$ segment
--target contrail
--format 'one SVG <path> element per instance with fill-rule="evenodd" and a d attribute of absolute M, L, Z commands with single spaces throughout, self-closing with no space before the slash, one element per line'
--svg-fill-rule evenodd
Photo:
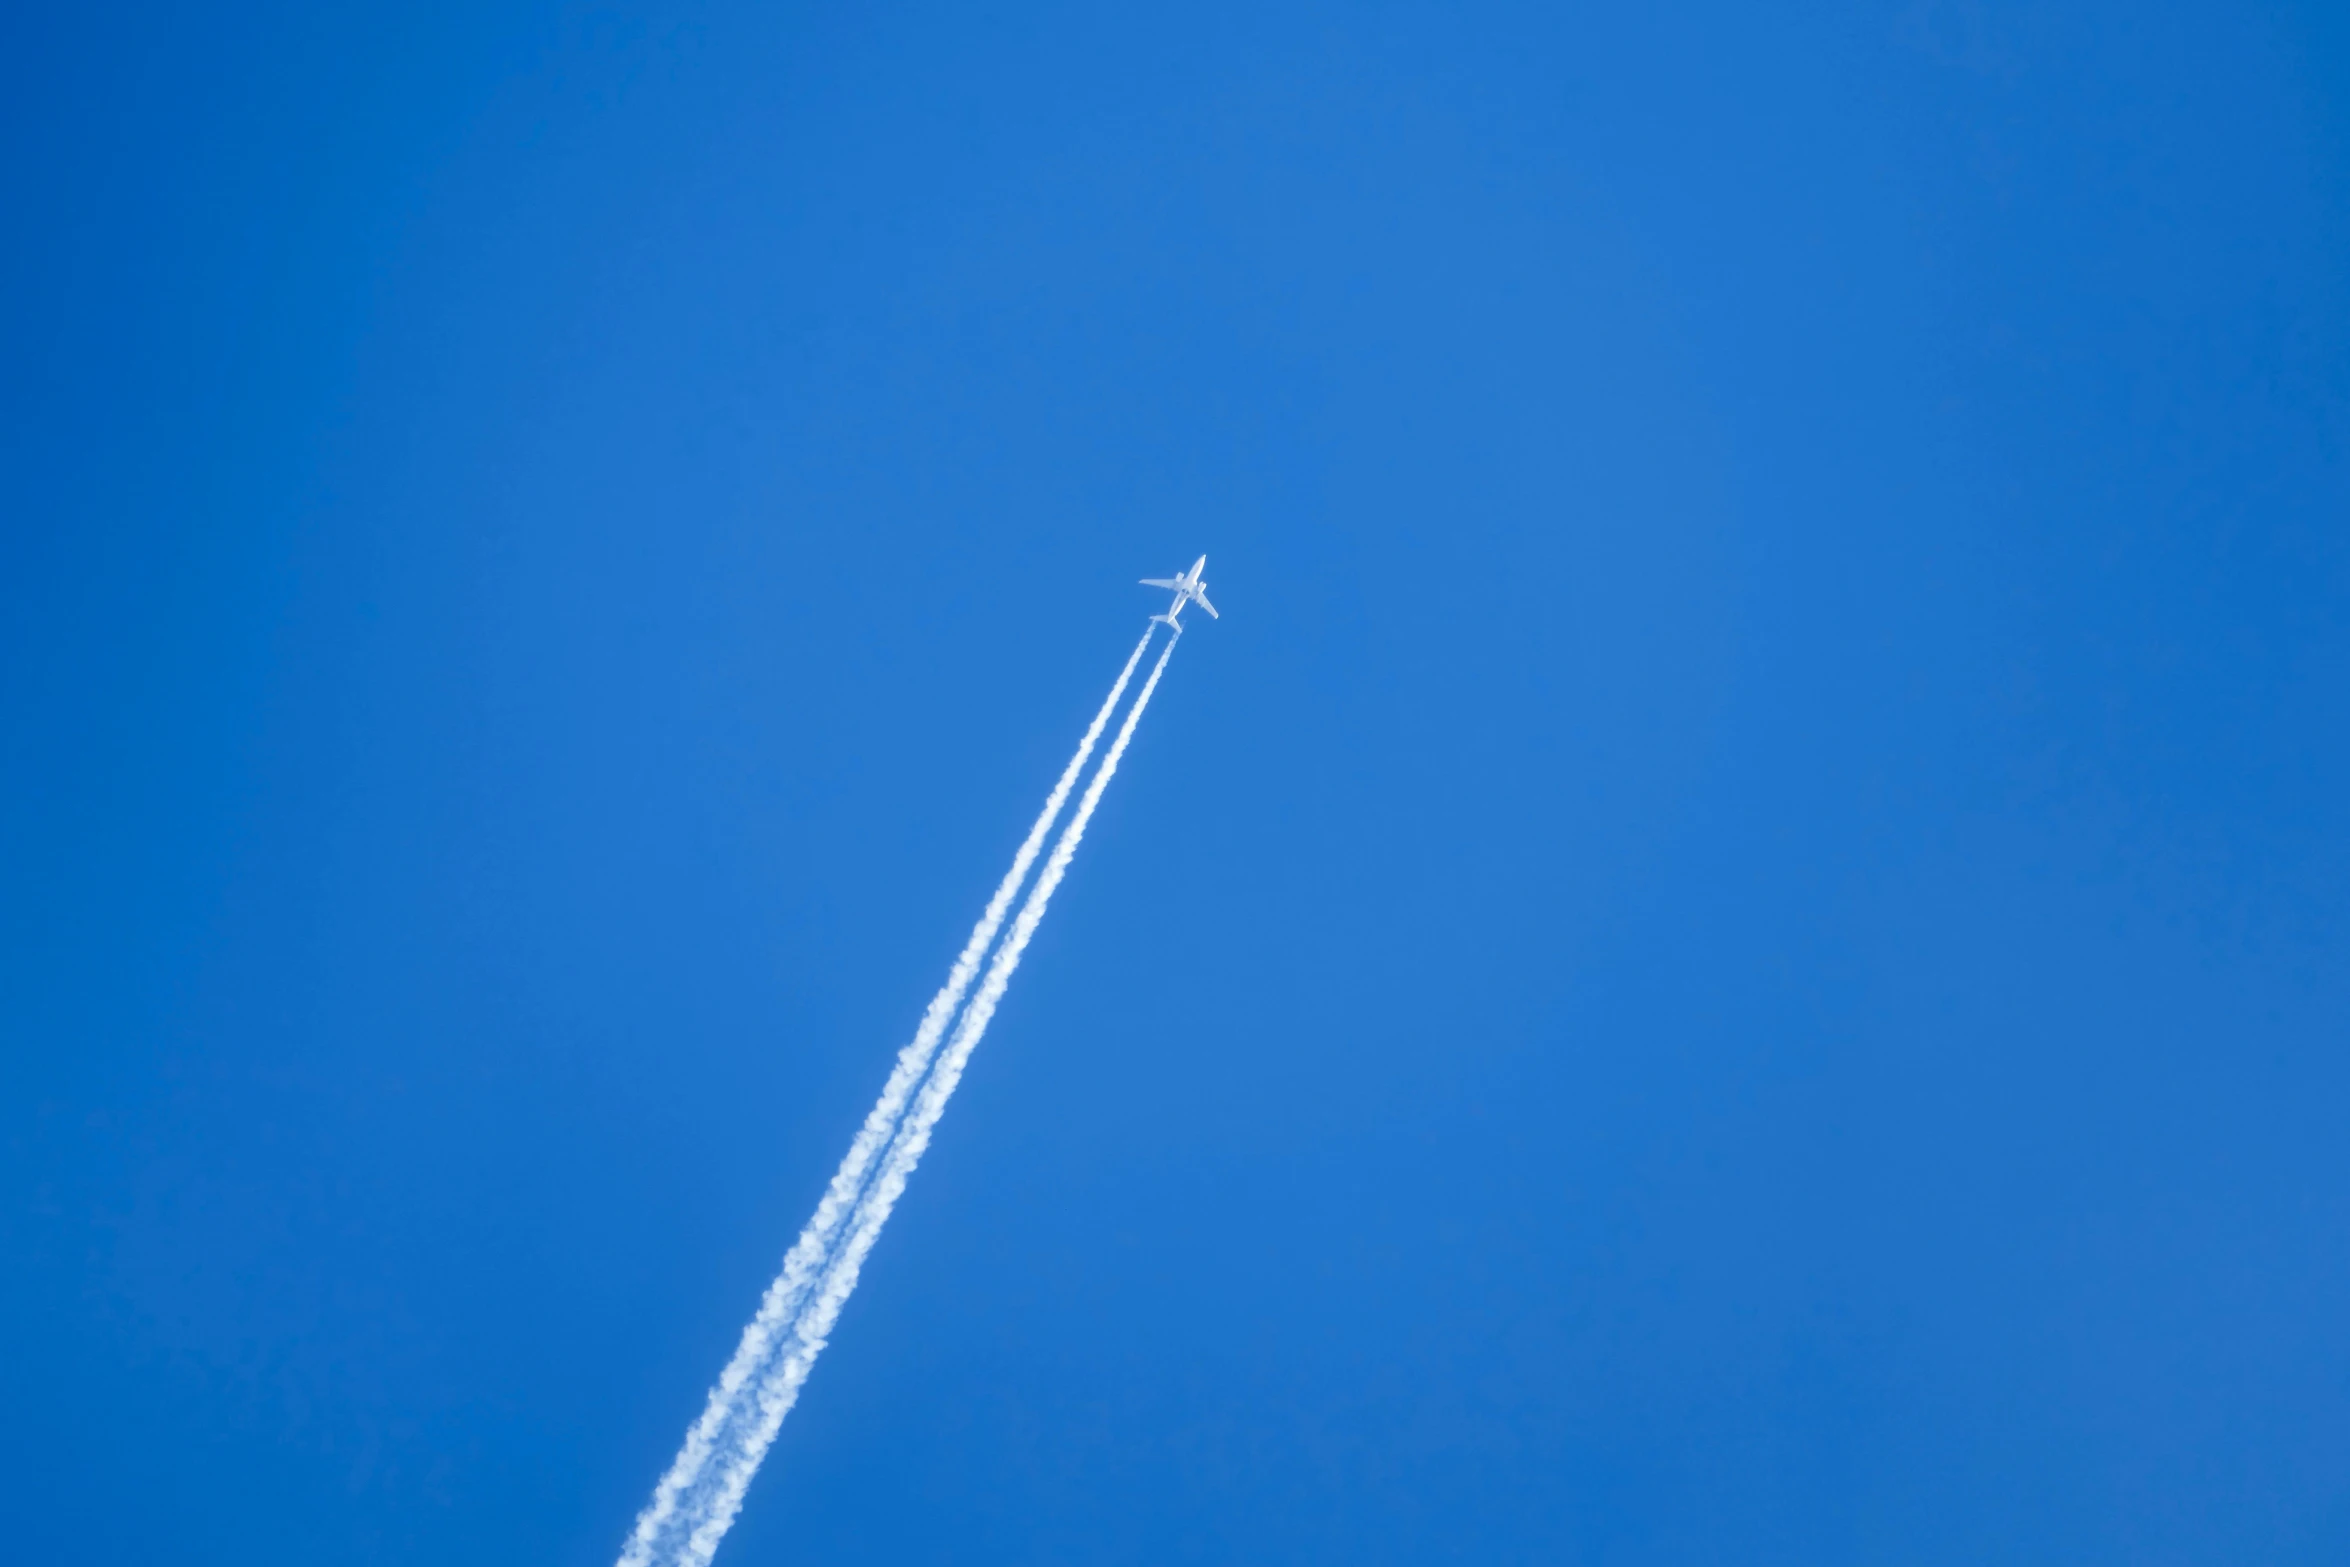
<path fill-rule="evenodd" d="M 780 1358 L 761 1382 L 752 1405 L 757 1420 L 720 1459 L 719 1474 L 695 1499 L 703 1514 L 675 1560 L 679 1567 L 707 1567 L 739 1510 L 746 1491 L 854 1287 L 862 1265 L 929 1142 L 934 1129 L 1072 859 L 1107 784 L 1116 771 L 1176 644 L 1170 638 L 1030 892 L 977 992 L 892 1139 L 879 1173 L 857 1203 L 846 1239 L 790 1327 Z"/>
<path fill-rule="evenodd" d="M 618 1561 L 620 1567 L 650 1567 L 664 1533 L 698 1488 L 727 1427 L 742 1415 L 745 1391 L 776 1351 L 781 1331 L 800 1311 L 866 1182 L 876 1155 L 889 1143 L 914 1088 L 930 1067 L 939 1043 L 996 937 L 1008 909 L 1130 681 L 1152 633 L 1146 628 L 1018 851 L 942 987 L 934 997 L 809 1222 L 793 1246 L 671 1466 L 638 1519 Z M 1098 781 L 1080 812 L 1087 815 L 1098 792 Z M 1131 715 L 1116 744 L 1119 750 L 1132 727 Z M 729 1522 L 739 1501 L 725 1509 Z"/>

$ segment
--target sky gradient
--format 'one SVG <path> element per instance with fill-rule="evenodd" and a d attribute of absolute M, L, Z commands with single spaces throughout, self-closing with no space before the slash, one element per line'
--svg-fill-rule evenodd
<path fill-rule="evenodd" d="M 608 1563 L 1158 595 L 1132 585 L 1206 554 L 1220 619 L 1188 633 L 1057 900 L 720 1563 L 2340 1563 L 2350 1548 L 2350 20 L 2326 5 L 1926 4 L 1733 7 L 79 7 L 0 21 L 7 223 L 0 280 L 0 1539 L 40 1564 Z"/>

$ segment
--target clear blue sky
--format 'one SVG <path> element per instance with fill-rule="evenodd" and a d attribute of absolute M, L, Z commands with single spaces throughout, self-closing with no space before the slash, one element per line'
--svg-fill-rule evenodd
<path fill-rule="evenodd" d="M 24 1564 L 607 1563 L 1147 611 L 1134 581 L 1207 554 L 1221 621 L 1195 631 L 721 1563 L 2340 1563 L 2350 1556 L 2350 26 L 2336 5 L 1924 3 L 1795 7 L 29 7 L 0 25 L 0 932 L 0 1537 Z"/>

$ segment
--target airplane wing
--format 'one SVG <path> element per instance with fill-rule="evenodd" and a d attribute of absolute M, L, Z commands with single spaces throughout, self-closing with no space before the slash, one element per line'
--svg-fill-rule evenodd
<path fill-rule="evenodd" d="M 1221 618 L 1201 590 L 1194 589 L 1192 595 L 1195 601 L 1213 618 Z"/>
<path fill-rule="evenodd" d="M 1141 579 L 1140 585 L 1170 590 L 1176 590 L 1179 585 L 1174 579 Z"/>

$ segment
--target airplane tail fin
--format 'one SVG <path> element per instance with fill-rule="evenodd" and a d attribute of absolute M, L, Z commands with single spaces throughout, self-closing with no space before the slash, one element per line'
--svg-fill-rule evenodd
<path fill-rule="evenodd" d="M 1179 621 L 1174 618 L 1173 613 L 1154 615 L 1150 617 L 1151 623 L 1167 625 L 1175 635 L 1180 636 L 1183 629 Z"/>

